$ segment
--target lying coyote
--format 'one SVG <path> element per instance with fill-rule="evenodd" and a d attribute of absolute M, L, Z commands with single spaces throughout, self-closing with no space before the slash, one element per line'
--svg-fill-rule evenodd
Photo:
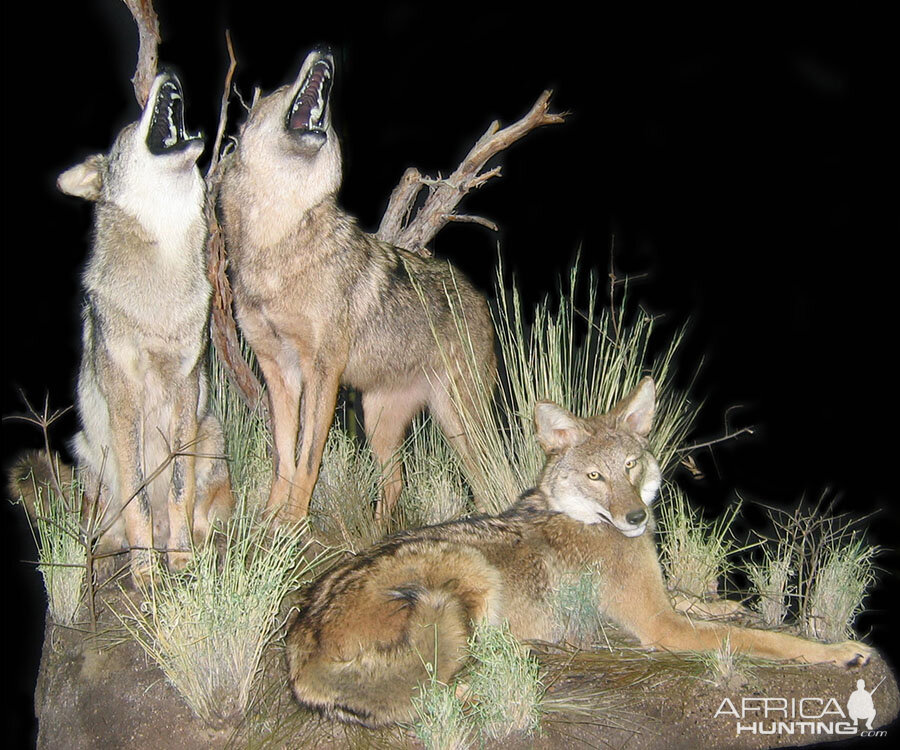
<path fill-rule="evenodd" d="M 761 657 L 852 665 L 866 663 L 873 650 L 855 641 L 827 645 L 786 634 L 692 619 L 674 610 L 665 588 L 655 546 L 649 507 L 660 485 L 660 470 L 647 444 L 655 409 L 655 386 L 647 377 L 610 412 L 590 419 L 579 418 L 549 402 L 535 405 L 536 433 L 548 458 L 537 485 L 499 516 L 479 516 L 396 534 L 342 564 L 305 591 L 286 643 L 291 684 L 298 701 L 327 715 L 372 727 L 411 719 L 411 699 L 418 685 L 430 677 L 425 665 L 433 666 L 437 679 L 447 683 L 465 663 L 467 642 L 475 622 L 508 620 L 511 632 L 519 638 L 553 640 L 555 629 L 550 607 L 553 593 L 567 575 L 590 568 L 599 569 L 598 609 L 652 649 L 713 650 L 728 638 L 733 649 Z"/>

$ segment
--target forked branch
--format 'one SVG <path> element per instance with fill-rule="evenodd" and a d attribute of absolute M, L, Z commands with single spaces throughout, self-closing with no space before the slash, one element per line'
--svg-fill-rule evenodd
<path fill-rule="evenodd" d="M 453 173 L 448 178 L 426 179 L 413 167 L 406 171 L 391 196 L 376 236 L 380 239 L 413 252 L 422 252 L 431 239 L 450 221 L 470 221 L 496 229 L 496 225 L 484 218 L 455 214 L 456 206 L 468 192 L 481 186 L 501 173 L 500 167 L 482 171 L 489 160 L 538 127 L 564 122 L 564 115 L 549 112 L 550 91 L 544 91 L 526 115 L 516 122 L 502 129 L 497 121 L 493 122 Z M 429 194 L 421 208 L 413 216 L 413 207 L 420 190 L 428 187 Z"/>

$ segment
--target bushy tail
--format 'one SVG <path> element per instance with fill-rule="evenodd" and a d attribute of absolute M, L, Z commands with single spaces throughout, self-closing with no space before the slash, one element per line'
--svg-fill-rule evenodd
<path fill-rule="evenodd" d="M 58 492 L 58 487 L 65 493 L 70 493 L 73 482 L 73 470 L 71 466 L 63 462 L 57 453 L 48 456 L 45 451 L 31 450 L 19 455 L 9 469 L 7 486 L 10 499 L 23 504 L 29 516 L 33 520 L 39 515 L 47 515 L 48 511 L 46 505 L 50 492 Z"/>
<path fill-rule="evenodd" d="M 369 644 L 348 660 L 321 653 L 316 633 L 304 621 L 302 612 L 287 638 L 287 650 L 291 681 L 297 699 L 303 704 L 329 717 L 374 728 L 413 719 L 414 708 L 411 700 L 420 686 L 434 676 L 441 682 L 448 683 L 466 662 L 470 620 L 459 597 L 450 592 L 413 587 L 404 587 L 389 593 L 393 599 L 392 605 L 405 609 L 408 614 L 402 634 L 392 643 Z"/>

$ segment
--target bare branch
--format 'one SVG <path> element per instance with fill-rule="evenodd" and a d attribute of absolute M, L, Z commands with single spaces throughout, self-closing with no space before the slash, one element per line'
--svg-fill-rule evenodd
<path fill-rule="evenodd" d="M 62 488 L 59 473 L 59 456 L 50 448 L 49 429 L 52 424 L 72 409 L 73 405 L 54 411 L 51 415 L 49 405 L 49 394 L 45 394 L 43 411 L 39 413 L 28 400 L 24 392 L 20 390 L 20 395 L 29 413 L 28 415 L 11 415 L 3 419 L 25 421 L 38 427 L 42 432 L 45 458 L 51 470 L 51 478 L 54 490 L 65 505 L 68 511 L 71 512 L 72 495 L 71 490 L 67 495 Z"/>
<path fill-rule="evenodd" d="M 209 203 L 208 277 L 213 287 L 213 296 L 211 310 L 211 337 L 218 356 L 223 364 L 231 381 L 237 388 L 243 400 L 251 410 L 258 409 L 270 428 L 271 424 L 262 386 L 251 367 L 244 358 L 232 309 L 233 294 L 226 273 L 226 265 L 224 233 L 216 217 L 214 209 L 215 201 L 214 196 Z"/>
<path fill-rule="evenodd" d="M 158 46 L 160 39 L 158 19 L 151 0 L 123 0 L 130 12 L 138 28 L 139 40 L 139 47 L 135 73 L 131 79 L 138 104 L 143 108 L 148 100 L 153 81 L 156 76 L 158 59 Z"/>
<path fill-rule="evenodd" d="M 493 231 L 499 231 L 498 225 L 494 222 L 486 218 L 472 215 L 452 214 L 446 218 L 449 222 L 469 223 L 474 223 L 485 227 Z"/>
<path fill-rule="evenodd" d="M 385 241 L 414 252 L 421 252 L 447 222 L 456 220 L 455 207 L 470 190 L 476 189 L 492 178 L 500 175 L 500 168 L 496 167 L 486 172 L 481 171 L 491 158 L 507 148 L 531 131 L 544 125 L 561 123 L 564 119 L 563 115 L 548 112 L 551 91 L 544 91 L 526 115 L 508 127 L 501 129 L 498 122 L 493 122 L 453 173 L 447 179 L 431 180 L 424 178 L 414 169 L 408 169 L 393 192 L 376 236 Z M 417 196 L 422 187 L 428 187 L 429 194 L 419 211 L 410 219 Z"/>
<path fill-rule="evenodd" d="M 206 177 L 208 183 L 216 179 L 216 173 L 219 163 L 221 146 L 227 122 L 227 110 L 233 76 L 236 67 L 236 63 L 229 29 L 225 33 L 226 46 L 229 58 L 229 66 L 227 71 L 223 88 L 217 132 Z"/>
<path fill-rule="evenodd" d="M 722 436 L 708 441 L 692 444 L 678 449 L 676 453 L 689 453 L 702 448 L 710 447 L 714 445 L 734 439 L 743 434 L 754 434 L 755 426 L 750 426 L 733 431 Z"/>
<path fill-rule="evenodd" d="M 241 344 L 233 314 L 233 296 L 226 271 L 227 263 L 224 233 L 218 221 L 215 208 L 217 201 L 221 175 L 221 149 L 227 125 L 227 109 L 232 87 L 233 75 L 237 65 L 229 31 L 226 31 L 226 44 L 229 60 L 229 66 L 224 80 L 216 138 L 206 177 L 207 189 L 206 215 L 209 229 L 207 244 L 207 274 L 213 289 L 211 308 L 210 335 L 215 351 L 231 382 L 237 389 L 249 409 L 258 409 L 271 429 L 263 387 L 243 355 Z"/>
<path fill-rule="evenodd" d="M 380 239 L 390 242 L 399 235 L 409 218 L 410 212 L 416 197 L 423 184 L 423 177 L 417 169 L 410 167 L 404 173 L 400 181 L 391 194 L 387 208 L 382 218 L 381 224 L 375 235 Z"/>

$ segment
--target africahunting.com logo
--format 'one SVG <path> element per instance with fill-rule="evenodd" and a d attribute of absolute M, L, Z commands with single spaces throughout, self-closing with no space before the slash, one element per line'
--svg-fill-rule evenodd
<path fill-rule="evenodd" d="M 881 683 L 870 691 L 865 690 L 865 681 L 861 679 L 857 681 L 857 688 L 843 704 L 835 698 L 823 698 L 743 697 L 738 700 L 723 699 L 714 716 L 734 719 L 736 736 L 747 735 L 828 735 L 869 737 L 884 736 L 887 732 L 873 729 L 872 723 L 876 715 L 873 695 Z"/>

